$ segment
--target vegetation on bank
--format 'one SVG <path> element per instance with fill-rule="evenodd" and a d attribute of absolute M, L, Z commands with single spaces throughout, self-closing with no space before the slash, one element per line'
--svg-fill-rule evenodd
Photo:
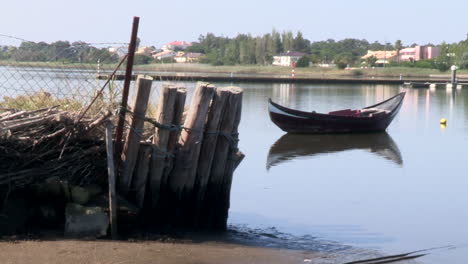
<path fill-rule="evenodd" d="M 361 58 L 369 50 L 400 50 L 406 47 L 399 39 L 393 44 L 375 42 L 371 43 L 364 39 L 360 40 L 350 38 L 337 41 L 330 39 L 323 41 L 312 42 L 304 38 L 300 31 L 294 35 L 290 30 L 280 34 L 274 30 L 270 33 L 255 37 L 247 34 L 240 34 L 233 38 L 215 36 L 211 33 L 200 36 L 198 42 L 194 42 L 187 50 L 207 54 L 201 62 L 216 65 L 242 65 L 246 64 L 271 65 L 273 56 L 290 50 L 302 52 L 306 54 L 298 63 L 297 67 L 307 67 L 311 64 L 335 64 L 339 68 L 366 66 L 375 67 L 376 58 L 372 57 L 363 62 Z M 440 54 L 436 59 L 407 62 L 393 62 L 387 67 L 401 67 L 435 69 L 443 72 L 448 70 L 452 64 L 462 69 L 468 69 L 468 39 L 457 43 L 450 44 L 443 42 L 440 46 Z M 413 47 L 418 45 L 414 43 L 407 47 Z M 429 43 L 425 45 L 435 46 Z"/>
<path fill-rule="evenodd" d="M 98 48 L 81 41 L 76 41 L 72 43 L 65 41 L 57 41 L 50 44 L 43 42 L 39 42 L 23 41 L 19 47 L 11 46 L 0 46 L 0 60 L 8 60 L 20 62 L 54 62 L 77 63 L 96 63 L 99 61 L 102 63 L 114 63 L 118 62 L 119 58 L 117 54 L 113 54 L 109 52 L 108 48 Z"/>
<path fill-rule="evenodd" d="M 271 65 L 274 56 L 288 51 L 297 51 L 305 54 L 296 66 L 306 68 L 310 65 L 323 64 L 335 64 L 340 70 L 348 67 L 375 66 L 376 59 L 372 57 L 363 62 L 361 58 L 369 50 L 400 50 L 406 47 L 399 39 L 393 44 L 389 43 L 371 42 L 364 39 L 357 39 L 349 38 L 337 41 L 332 39 L 313 42 L 303 37 L 303 34 L 299 31 L 295 33 L 288 31 L 280 32 L 273 30 L 272 32 L 259 36 L 253 36 L 249 34 L 239 34 L 234 37 L 217 36 L 211 33 L 204 34 L 185 51 L 190 52 L 197 52 L 205 54 L 200 61 L 201 64 L 209 64 L 214 66 L 259 65 L 265 66 Z M 0 66 L 2 61 L 15 62 L 53 62 L 67 64 L 83 63 L 98 64 L 115 64 L 119 58 L 116 53 L 111 53 L 108 48 L 98 48 L 81 41 L 70 42 L 66 41 L 57 41 L 52 43 L 23 41 L 20 46 L 0 46 Z M 441 71 L 447 71 L 451 65 L 457 65 L 461 69 L 468 69 L 468 40 L 464 40 L 457 43 L 449 43 L 441 42 L 440 47 L 440 54 L 436 59 L 412 62 L 392 62 L 386 67 L 400 67 L 434 69 Z M 166 58 L 161 61 L 156 61 L 151 56 L 137 55 L 135 59 L 135 64 L 140 65 L 159 63 L 165 64 L 174 62 L 171 58 Z M 411 48 L 418 44 L 410 44 Z"/>
<path fill-rule="evenodd" d="M 265 66 L 257 65 L 230 65 L 214 66 L 206 64 L 180 64 L 176 63 L 168 64 L 157 64 L 138 65 L 133 68 L 136 71 L 166 72 L 170 73 L 174 72 L 199 74 L 203 73 L 210 74 L 224 74 L 236 76 L 236 74 L 257 75 L 284 76 L 291 76 L 291 67 L 280 67 L 269 65 Z M 343 70 L 336 68 L 309 67 L 305 68 L 295 68 L 295 75 L 298 77 L 309 77 L 332 78 L 339 76 L 358 77 L 363 78 L 382 77 L 399 78 L 400 75 L 407 77 L 428 77 L 431 75 L 438 75 L 442 74 L 439 70 L 435 69 L 404 67 L 366 68 L 351 68 Z M 460 70 L 459 75 L 468 74 L 468 70 Z"/>

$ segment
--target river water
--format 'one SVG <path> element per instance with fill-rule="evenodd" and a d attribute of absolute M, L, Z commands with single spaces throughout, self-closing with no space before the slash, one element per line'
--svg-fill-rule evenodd
<path fill-rule="evenodd" d="M 358 108 L 379 102 L 404 90 L 400 86 L 378 85 L 311 85 L 277 84 L 236 84 L 244 89 L 243 114 L 240 129 L 240 149 L 247 155 L 235 174 L 231 196 L 230 224 L 235 227 L 241 225 L 253 228 L 270 228 L 298 236 L 309 236 L 353 246 L 381 251 L 385 254 L 406 252 L 422 249 L 452 245 L 457 248 L 449 250 L 437 250 L 419 260 L 424 263 L 465 263 L 468 259 L 468 174 L 468 95 L 466 91 L 415 89 L 407 89 L 405 101 L 398 115 L 385 133 L 362 135 L 307 135 L 297 136 L 286 134 L 270 121 L 267 110 L 267 99 L 271 98 L 282 105 L 307 111 L 325 112 L 347 108 Z M 448 120 L 446 127 L 441 127 L 438 122 L 442 117 Z"/>
<path fill-rule="evenodd" d="M 406 97 L 400 112 L 385 133 L 360 135 L 287 135 L 270 121 L 267 109 L 268 98 L 288 107 L 309 111 L 325 112 L 348 108 L 359 108 L 379 102 L 400 92 L 402 87 L 387 85 L 332 85 L 223 83 L 216 86 L 236 85 L 244 89 L 243 112 L 240 128 L 240 148 L 247 156 L 236 171 L 232 187 L 229 223 L 232 230 L 261 230 L 255 232 L 272 237 L 286 233 L 290 243 L 301 243 L 304 238 L 316 244 L 312 248 L 318 249 L 354 247 L 379 251 L 383 254 L 399 253 L 422 249 L 452 245 L 455 249 L 434 251 L 419 260 L 424 263 L 466 263 L 468 256 L 468 178 L 468 90 L 455 91 L 442 89 L 407 89 Z M 16 96 L 29 88 L 44 89 L 55 95 L 68 94 L 82 89 L 77 85 L 84 85 L 82 80 L 67 77 L 33 74 L 34 82 L 1 69 L 1 88 L 9 92 L 3 95 Z M 446 127 L 441 127 L 438 122 L 442 117 L 448 120 Z M 196 83 L 182 83 L 191 92 Z M 103 82 L 96 82 L 97 89 Z M 156 89 L 162 82 L 155 82 Z M 64 89 L 66 85 L 74 90 Z M 153 94 L 157 96 L 157 88 Z"/>

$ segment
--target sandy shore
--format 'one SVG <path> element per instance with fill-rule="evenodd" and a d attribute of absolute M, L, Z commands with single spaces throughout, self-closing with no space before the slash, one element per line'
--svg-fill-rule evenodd
<path fill-rule="evenodd" d="M 259 264 L 286 263 L 339 264 L 354 260 L 367 258 L 375 256 L 372 252 L 360 250 L 346 250 L 338 252 L 314 252 L 310 251 L 246 246 L 221 242 L 205 242 L 201 243 L 185 242 L 125 241 L 113 241 L 99 240 L 93 241 L 59 240 L 53 241 L 9 241 L 0 242 L 0 264 L 39 264 L 43 263 L 52 264 L 84 264 L 148 264 L 155 263 L 174 264 L 178 263 L 201 264 L 243 264 L 248 263 Z M 402 264 L 415 262 L 397 262 Z"/>
<path fill-rule="evenodd" d="M 192 243 L 135 242 L 95 241 L 84 241 L 63 240 L 59 241 L 34 241 L 0 242 L 0 262 L 4 264 L 21 263 L 21 264 L 56 263 L 79 264 L 83 263 L 102 264 L 114 263 L 122 264 L 175 263 L 212 264 L 219 263 L 254 263 L 258 264 L 269 263 L 335 263 L 325 259 L 333 257 L 318 253 L 303 251 L 251 247 L 229 244 L 212 242 L 196 244 Z"/>

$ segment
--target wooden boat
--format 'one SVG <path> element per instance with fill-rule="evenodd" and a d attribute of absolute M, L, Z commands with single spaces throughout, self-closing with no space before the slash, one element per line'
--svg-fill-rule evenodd
<path fill-rule="evenodd" d="M 310 133 L 314 134 L 327 133 L 353 133 L 372 132 L 385 131 L 399 111 L 401 106 L 406 92 L 402 92 L 380 103 L 357 110 L 346 109 L 327 113 L 305 112 L 284 107 L 275 103 L 269 98 L 269 112 L 272 122 L 284 131 L 292 133 Z"/>
<path fill-rule="evenodd" d="M 308 157 L 312 157 L 351 150 L 365 150 L 391 161 L 398 165 L 403 166 L 403 161 L 401 153 L 396 143 L 386 131 L 382 133 L 354 134 L 320 134 L 316 135 L 300 134 L 295 134 L 287 133 L 282 136 L 271 146 L 268 154 L 266 167 L 269 169 L 282 163 L 296 159 Z"/>

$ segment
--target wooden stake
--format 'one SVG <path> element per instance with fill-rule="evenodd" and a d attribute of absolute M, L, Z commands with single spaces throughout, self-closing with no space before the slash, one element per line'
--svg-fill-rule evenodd
<path fill-rule="evenodd" d="M 237 148 L 237 129 L 240 119 L 240 112 L 242 101 L 242 89 L 235 87 L 229 87 L 230 95 L 226 103 L 226 110 L 221 118 L 220 130 L 221 136 L 218 137 L 211 173 L 208 183 L 207 191 L 204 203 L 206 209 L 203 218 L 204 225 L 218 227 L 218 218 L 215 218 L 217 213 L 223 210 L 218 209 L 223 203 L 221 199 L 220 199 L 223 193 L 223 184 L 225 184 L 225 180 L 224 180 L 230 152 Z"/>
<path fill-rule="evenodd" d="M 119 189 L 125 197 L 128 194 L 138 154 L 142 132 L 144 125 L 144 121 L 152 83 L 152 78 L 142 76 L 138 76 L 135 86 L 136 88 L 136 95 L 131 108 L 133 114 L 131 121 L 130 128 L 128 132 L 122 154 L 122 173 L 119 179 Z"/>
<path fill-rule="evenodd" d="M 185 128 L 182 132 L 179 140 L 180 148 L 176 157 L 174 168 L 168 180 L 170 189 L 180 200 L 185 193 L 192 193 L 195 178 L 199 154 L 208 111 L 211 101 L 215 91 L 215 87 L 205 83 L 198 83 L 192 98 L 191 105 L 184 123 Z"/>
<path fill-rule="evenodd" d="M 136 169 L 133 178 L 132 189 L 135 190 L 135 199 L 136 203 L 139 208 L 143 208 L 145 199 L 146 188 L 147 186 L 150 163 L 151 158 L 152 146 L 143 142 L 140 147 Z"/>
<path fill-rule="evenodd" d="M 168 129 L 155 127 L 153 141 L 154 146 L 152 152 L 150 170 L 150 184 L 152 207 L 155 208 L 160 194 L 161 184 L 168 154 L 168 149 L 167 149 L 169 137 L 171 131 Z M 177 87 L 173 86 L 163 86 L 160 95 L 156 116 L 155 118 L 157 122 L 164 125 L 168 125 L 172 124 L 174 113 L 174 106 L 177 95 Z"/>
<path fill-rule="evenodd" d="M 228 99 L 231 93 L 228 89 L 217 89 L 212 101 L 212 104 L 209 111 L 204 137 L 200 154 L 195 183 L 195 190 L 197 191 L 196 198 L 197 208 L 203 200 L 206 190 L 210 174 L 214 156 L 215 156 L 216 143 L 218 139 L 218 133 L 220 126 L 221 117 L 225 111 L 231 110 L 226 108 L 225 107 L 225 103 Z"/>
<path fill-rule="evenodd" d="M 115 171 L 113 145 L 112 136 L 112 132 L 113 126 L 111 121 L 107 120 L 105 123 L 106 131 L 105 135 L 106 137 L 106 150 L 107 154 L 108 176 L 109 198 L 109 214 L 111 230 L 111 235 L 112 239 L 117 239 L 118 234 L 117 229 L 117 201 L 116 192 Z"/>
<path fill-rule="evenodd" d="M 186 88 L 178 88 L 177 93 L 176 99 L 174 107 L 174 114 L 172 124 L 178 126 L 182 125 L 182 119 L 185 109 L 185 104 L 187 93 Z M 167 150 L 171 153 L 176 153 L 178 142 L 179 137 L 181 132 L 180 130 L 175 130 L 170 132 L 170 137 L 169 135 Z M 163 182 L 162 180 L 162 185 L 167 185 L 168 177 L 170 172 L 172 171 L 174 158 L 168 160 L 164 173 Z"/>
<path fill-rule="evenodd" d="M 224 230 L 227 228 L 228 213 L 230 205 L 230 195 L 232 183 L 233 175 L 235 170 L 244 158 L 245 156 L 242 152 L 238 151 L 238 141 L 234 141 L 229 151 L 228 158 L 226 165 L 223 181 L 221 192 L 219 199 L 219 206 L 216 214 L 215 220 L 214 227 Z M 232 132 L 233 136 L 238 137 L 238 127 L 240 123 L 242 110 L 242 99 L 238 105 L 236 111 L 236 116 L 234 120 L 234 127 Z"/>

